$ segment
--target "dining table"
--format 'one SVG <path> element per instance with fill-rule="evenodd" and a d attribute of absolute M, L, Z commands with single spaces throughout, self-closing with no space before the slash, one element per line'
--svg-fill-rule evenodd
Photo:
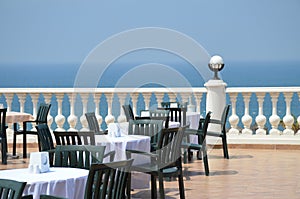
<path fill-rule="evenodd" d="M 115 156 L 114 161 L 119 161 L 127 159 L 126 154 L 126 149 L 132 149 L 146 152 L 150 152 L 150 137 L 141 135 L 127 135 L 121 132 L 121 136 L 117 137 L 108 135 L 95 135 L 95 144 L 97 145 L 106 146 L 105 152 L 115 151 Z M 146 174 L 136 172 L 132 172 L 131 177 L 131 188 L 136 189 L 140 189 L 149 188 L 150 176 Z M 133 154 L 130 158 L 134 159 L 133 164 L 134 165 L 146 163 L 150 161 L 149 157 L 141 156 L 142 155 Z M 109 157 L 103 160 L 105 162 L 109 162 Z"/>
<path fill-rule="evenodd" d="M 42 173 L 31 173 L 29 168 L 15 169 L 0 170 L 0 178 L 14 180 L 27 183 L 23 192 L 23 196 L 28 195 L 32 195 L 34 199 L 39 199 L 41 194 L 51 195 L 56 196 L 62 197 L 70 199 L 80 199 L 84 198 L 85 187 L 89 171 L 90 170 L 76 168 L 58 167 L 50 167 L 49 171 Z"/>

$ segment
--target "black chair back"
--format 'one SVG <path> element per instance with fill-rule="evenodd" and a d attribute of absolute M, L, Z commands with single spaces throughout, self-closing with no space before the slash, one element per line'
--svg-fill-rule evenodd
<path fill-rule="evenodd" d="M 135 119 L 133 111 L 131 105 L 123 105 L 122 107 L 124 111 L 127 121 L 128 123 L 129 121 L 130 120 L 134 120 Z"/>
<path fill-rule="evenodd" d="M 0 110 L 0 138 L 1 148 L 2 160 L 2 164 L 7 164 L 7 140 L 6 127 L 7 129 L 6 122 L 6 116 L 7 108 L 3 108 L 1 109 Z"/>
<path fill-rule="evenodd" d="M 85 113 L 85 114 L 88 124 L 90 131 L 94 131 L 97 134 L 104 134 L 104 132 L 101 132 L 100 127 L 100 126 L 96 117 L 95 112 L 88 112 L 90 113 Z"/>
<path fill-rule="evenodd" d="M 133 160 L 131 159 L 129 160 L 121 161 L 102 164 L 92 164 L 89 173 L 86 185 L 85 195 L 85 199 L 119 199 L 130 198 L 130 196 L 126 196 L 126 187 L 130 189 L 131 188 L 126 186 L 131 183 L 128 183 L 129 180 L 130 170 Z"/>
<path fill-rule="evenodd" d="M 95 132 L 93 131 L 68 131 L 64 132 L 58 131 L 53 131 L 53 132 L 55 139 L 57 145 L 95 145 Z"/>
<path fill-rule="evenodd" d="M 37 114 L 36 119 L 36 124 L 45 123 L 47 123 L 47 118 L 51 105 L 52 104 L 47 104 L 41 103 L 43 104 L 40 104 Z"/>
<path fill-rule="evenodd" d="M 27 183 L 28 182 L 22 182 L 6 179 L 0 179 L 0 198 L 7 199 L 18 199 L 22 198 L 22 195 L 25 187 Z"/>

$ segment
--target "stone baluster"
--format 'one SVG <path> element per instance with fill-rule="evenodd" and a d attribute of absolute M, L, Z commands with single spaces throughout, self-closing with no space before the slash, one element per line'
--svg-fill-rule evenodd
<path fill-rule="evenodd" d="M 278 128 L 278 126 L 280 122 L 280 118 L 277 114 L 277 104 L 279 93 L 273 92 L 274 93 L 270 93 L 272 104 L 272 114 L 269 119 L 270 124 L 271 124 L 272 129 L 269 132 L 269 134 L 273 136 L 274 135 L 280 135 L 281 133 L 281 132 Z"/>
<path fill-rule="evenodd" d="M 5 94 L 7 105 L 7 112 L 9 112 L 13 110 L 11 109 L 13 100 L 14 94 L 8 93 L 10 94 Z M 12 124 L 10 125 L 9 125 L 7 130 L 8 136 L 9 138 L 10 134 L 12 134 L 13 130 L 12 126 L 14 124 Z"/>
<path fill-rule="evenodd" d="M 188 103 L 189 101 L 189 99 L 191 95 L 191 93 L 181 93 L 182 100 L 180 101 L 183 103 Z"/>
<path fill-rule="evenodd" d="M 7 112 L 9 112 L 13 110 L 11 109 L 13 100 L 14 94 L 8 93 L 10 94 L 5 94 L 6 98 L 7 106 Z"/>
<path fill-rule="evenodd" d="M 56 94 L 56 95 L 58 106 L 58 113 L 56 117 L 55 116 L 55 121 L 57 125 L 56 131 L 65 131 L 65 128 L 64 130 L 63 126 L 65 122 L 65 116 L 63 116 L 62 111 L 62 104 L 64 96 L 64 94 L 63 93 L 60 93 Z"/>
<path fill-rule="evenodd" d="M 284 95 L 286 103 L 286 114 L 283 118 L 283 121 L 285 125 L 285 130 L 283 131 L 283 135 L 294 135 L 294 132 L 292 128 L 293 127 L 294 119 L 292 115 L 291 114 L 291 104 L 293 93 L 289 92 L 284 92 Z"/>
<path fill-rule="evenodd" d="M 73 93 L 69 93 L 68 96 L 69 94 L 70 106 L 70 114 L 67 119 L 68 123 L 69 123 L 69 127 L 68 131 L 77 131 L 76 126 L 78 119 L 76 115 L 75 114 L 75 102 L 77 94 Z"/>
<path fill-rule="evenodd" d="M 150 93 L 146 93 L 144 94 L 143 94 L 145 105 L 145 110 L 149 110 L 150 108 L 150 101 L 152 94 Z"/>
<path fill-rule="evenodd" d="M 125 93 L 119 93 L 118 96 L 120 100 L 120 115 L 118 117 L 118 121 L 119 123 L 126 122 L 127 120 L 122 106 L 126 104 L 126 100 L 127 94 Z M 128 102 L 127 104 L 129 104 Z"/>
<path fill-rule="evenodd" d="M 300 126 L 300 116 L 298 116 L 297 121 Z M 300 128 L 295 135 L 300 136 Z M 300 92 L 298 92 L 299 102 L 300 100 Z"/>
<path fill-rule="evenodd" d="M 46 94 L 43 94 L 45 98 L 45 102 L 49 104 L 51 104 L 51 102 L 52 94 L 48 93 L 44 93 Z M 50 113 L 51 109 L 50 109 L 47 119 L 47 123 L 50 129 L 51 129 L 51 125 L 53 122 L 53 118 Z"/>
<path fill-rule="evenodd" d="M 38 102 L 39 94 L 31 94 L 32 101 L 33 107 L 33 112 L 32 114 L 35 119 L 37 115 L 37 110 Z M 35 131 L 36 130 L 35 126 L 32 126 L 32 127 L 31 131 Z"/>
<path fill-rule="evenodd" d="M 24 108 L 26 100 L 26 94 L 24 93 L 20 93 L 18 96 L 20 104 L 20 112 L 24 113 L 22 112 L 24 112 Z"/>
<path fill-rule="evenodd" d="M 201 115 L 201 104 L 203 93 L 195 93 L 195 98 L 196 108 L 196 112 L 200 113 Z"/>
<path fill-rule="evenodd" d="M 24 108 L 26 100 L 26 94 L 24 93 L 20 93 L 18 96 L 20 104 L 20 112 L 24 113 L 22 112 L 24 112 Z M 17 123 L 19 124 L 19 128 L 20 130 L 23 129 L 23 124 L 21 123 Z M 36 131 L 36 127 L 35 129 L 33 125 L 32 130 L 35 131 Z"/>
<path fill-rule="evenodd" d="M 132 107 L 134 116 L 139 115 L 139 113 L 137 113 L 137 103 L 139 95 L 139 93 L 132 93 L 131 96 L 132 100 L 132 104 L 133 106 Z"/>
<path fill-rule="evenodd" d="M 102 131 L 101 126 L 103 119 L 101 115 L 100 114 L 100 107 L 99 102 L 100 104 L 101 93 L 97 93 L 94 95 L 95 111 L 95 115 L 99 125 L 100 131 L 101 129 Z"/>
<path fill-rule="evenodd" d="M 177 100 L 177 96 L 176 93 L 172 93 L 174 92 L 168 94 L 169 96 L 169 101 L 171 102 L 175 102 L 180 100 Z"/>
<path fill-rule="evenodd" d="M 154 94 L 156 95 L 157 102 L 157 106 L 160 107 L 161 107 L 161 102 L 163 102 L 164 94 L 165 93 L 158 93 Z"/>
<path fill-rule="evenodd" d="M 85 93 L 81 93 L 80 95 L 81 97 L 83 108 L 82 114 L 80 118 L 80 120 L 82 127 L 80 130 L 81 131 L 87 131 L 89 130 L 87 120 L 85 114 L 87 112 L 87 108 L 88 102 L 89 94 Z"/>
<path fill-rule="evenodd" d="M 229 118 L 229 122 L 231 126 L 230 130 L 227 132 L 230 134 L 236 135 L 239 134 L 238 126 L 239 120 L 239 118 L 236 113 L 236 104 L 238 93 L 230 93 L 229 96 L 231 103 L 232 113 L 230 117 Z"/>
<path fill-rule="evenodd" d="M 112 114 L 112 106 L 113 98 L 114 94 L 112 93 L 106 93 L 107 102 L 108 108 L 108 114 L 105 118 L 105 121 L 107 125 L 111 123 L 114 123 L 115 119 L 113 115 Z"/>
<path fill-rule="evenodd" d="M 265 94 L 264 92 L 260 93 L 256 93 L 259 107 L 258 108 L 258 114 L 256 118 L 255 117 L 256 124 L 257 122 L 258 129 L 256 131 L 256 135 L 266 135 L 266 130 L 264 129 L 266 121 L 266 117 L 263 114 L 263 105 Z"/>
<path fill-rule="evenodd" d="M 245 112 L 243 117 L 242 118 L 242 122 L 244 126 L 244 129 L 242 130 L 242 134 L 252 135 L 253 132 L 252 131 L 250 128 L 252 122 L 252 118 L 249 114 L 249 105 L 250 101 L 251 93 L 243 93 L 244 102 L 245 106 Z"/>

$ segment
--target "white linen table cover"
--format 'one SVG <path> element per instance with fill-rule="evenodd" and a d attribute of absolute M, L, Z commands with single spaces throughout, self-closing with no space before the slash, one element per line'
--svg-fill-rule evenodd
<path fill-rule="evenodd" d="M 29 173 L 29 168 L 21 169 L 14 169 L 4 170 L 0 171 L 0 178 L 14 180 L 23 182 L 27 182 L 27 183 L 23 192 L 23 195 L 33 195 L 33 199 L 39 199 L 41 194 L 53 195 L 67 198 L 72 199 L 80 199 L 84 198 L 85 187 L 89 170 L 72 168 L 51 167 L 49 172 L 37 174 Z"/>
<path fill-rule="evenodd" d="M 115 157 L 114 161 L 126 160 L 126 149 L 130 149 L 148 152 L 150 152 L 150 137 L 148 136 L 136 135 L 124 135 L 124 134 L 120 137 L 112 137 L 108 135 L 95 135 L 95 139 L 96 145 L 99 145 L 106 146 L 106 150 L 105 151 L 106 153 L 110 151 L 115 151 Z M 132 172 L 131 181 L 131 188 L 136 189 L 140 189 L 149 188 L 150 176 L 151 175 L 136 172 Z M 134 165 L 146 163 L 150 161 L 149 157 L 133 154 L 131 158 L 135 159 L 133 163 Z M 109 159 L 105 159 L 104 162 L 110 161 L 109 160 Z"/>

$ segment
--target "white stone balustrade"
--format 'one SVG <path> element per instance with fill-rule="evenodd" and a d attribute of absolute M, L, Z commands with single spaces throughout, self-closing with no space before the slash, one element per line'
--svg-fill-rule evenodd
<path fill-rule="evenodd" d="M 41 101 L 52 104 L 50 113 L 48 119 L 48 124 L 52 130 L 80 130 L 88 128 L 84 114 L 86 112 L 95 112 L 97 118 L 102 128 L 106 128 L 107 123 L 118 121 L 122 122 L 125 118 L 121 105 L 131 102 L 127 98 L 130 97 L 135 115 L 141 110 L 159 106 L 167 93 L 170 101 L 175 101 L 188 102 L 190 98 L 194 98 L 196 108 L 196 112 L 205 111 L 206 95 L 206 89 L 203 87 L 199 88 L 102 88 L 88 89 L 60 88 L 0 88 L 0 103 L 4 104 L 8 109 L 8 111 L 23 111 L 32 109 L 29 113 L 36 115 L 38 105 Z M 300 144 L 300 136 L 294 136 L 300 134 L 300 130 L 295 128 L 300 121 L 300 104 L 299 100 L 300 92 L 300 87 L 238 87 L 236 88 L 226 88 L 227 103 L 231 104 L 227 125 L 229 138 L 229 141 L 232 137 L 237 136 L 242 139 L 241 143 L 245 143 L 258 142 L 267 138 L 273 139 L 279 143 L 283 140 L 288 140 L 292 143 L 296 143 Z M 103 106 L 101 95 L 106 96 L 106 102 L 107 106 Z M 82 111 L 80 108 L 80 115 L 76 112 L 78 103 L 82 105 Z M 140 99 L 144 100 L 143 107 L 138 107 Z M 101 115 L 102 109 L 106 109 L 107 115 Z M 12 141 L 11 135 L 9 132 L 8 140 Z M 120 113 L 119 115 L 113 115 L 114 111 Z M 118 100 L 118 106 L 113 104 Z M 144 98 L 138 98 L 141 94 Z M 90 96 L 94 100 L 89 100 Z M 10 129 L 13 125 L 9 124 Z M 104 122 L 102 118 L 106 118 Z"/>

